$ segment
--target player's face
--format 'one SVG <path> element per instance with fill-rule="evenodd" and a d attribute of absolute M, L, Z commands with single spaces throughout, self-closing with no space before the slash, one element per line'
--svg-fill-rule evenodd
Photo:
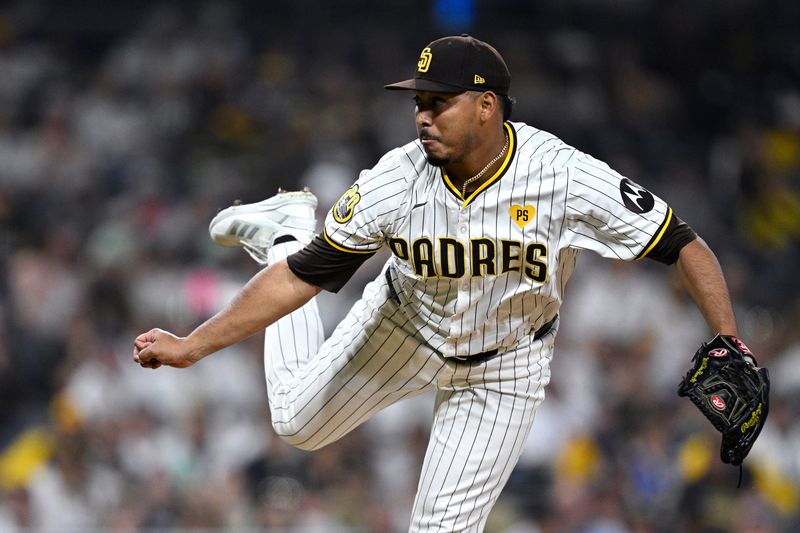
<path fill-rule="evenodd" d="M 416 91 L 414 99 L 416 105 L 415 114 L 415 121 L 418 135 L 429 163 L 436 166 L 444 166 L 457 161 L 476 146 L 475 131 L 480 107 L 475 94 L 470 92 L 456 93 L 447 93 Z"/>

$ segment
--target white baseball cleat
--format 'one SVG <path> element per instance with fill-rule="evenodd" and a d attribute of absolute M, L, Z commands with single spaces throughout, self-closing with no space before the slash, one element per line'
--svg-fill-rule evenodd
<path fill-rule="evenodd" d="M 242 247 L 261 265 L 267 264 L 267 254 L 273 245 L 276 238 L 282 236 L 292 236 L 303 244 L 307 244 L 314 238 L 316 226 L 315 210 L 318 203 L 317 198 L 306 188 L 302 191 L 287 192 L 279 189 L 278 194 L 260 202 L 249 204 L 237 203 L 219 212 L 209 223 L 209 232 L 213 242 L 226 247 Z"/>

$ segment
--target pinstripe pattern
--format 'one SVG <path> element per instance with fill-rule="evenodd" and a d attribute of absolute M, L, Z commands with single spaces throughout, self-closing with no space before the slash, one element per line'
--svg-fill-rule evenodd
<path fill-rule="evenodd" d="M 551 134 L 520 123 L 507 124 L 511 149 L 500 170 L 466 200 L 439 169 L 428 165 L 419 141 L 388 152 L 373 169 L 363 171 L 345 199 L 338 207 L 338 218 L 328 215 L 324 229 L 327 240 L 341 250 L 364 253 L 389 245 L 393 253 L 387 264 L 399 304 L 392 296 L 383 273 L 366 287 L 363 294 L 329 339 L 323 341 L 318 311 L 313 301 L 269 327 L 265 337 L 265 363 L 270 408 L 275 431 L 288 442 L 303 449 L 316 449 L 342 437 L 379 410 L 399 400 L 429 390 L 437 390 L 432 429 L 412 512 L 411 532 L 481 531 L 492 507 L 516 463 L 548 381 L 558 319 L 549 333 L 534 341 L 531 333 L 558 315 L 566 284 L 583 249 L 608 257 L 633 261 L 655 243 L 670 208 L 656 197 L 652 209 L 640 213 L 629 210 L 624 203 L 642 199 L 640 190 L 626 189 L 632 196 L 621 197 L 622 177 L 601 162 L 569 146 Z M 295 245 L 278 245 L 270 252 L 272 261 L 285 257 Z M 501 353 L 495 357 L 462 361 L 454 359 L 496 349 Z"/>
<path fill-rule="evenodd" d="M 535 408 L 543 399 L 557 326 L 541 339 L 522 343 L 516 349 L 478 365 L 448 360 L 435 351 L 417 332 L 405 312 L 391 298 L 383 274 L 365 288 L 364 294 L 328 340 L 318 345 L 290 342 L 276 331 L 319 327 L 319 322 L 308 318 L 316 313 L 316 307 L 301 308 L 268 327 L 265 339 L 265 361 L 270 409 L 275 430 L 287 443 L 311 451 L 337 440 L 383 408 L 399 400 L 430 390 L 438 390 L 431 436 L 412 513 L 411 531 L 481 531 L 491 508 L 516 463 L 533 420 Z M 305 353 L 295 350 L 299 347 L 310 349 Z"/>
<path fill-rule="evenodd" d="M 509 124 L 514 141 L 510 162 L 481 193 L 466 202 L 437 169 L 428 164 L 418 141 L 389 152 L 373 169 L 362 172 L 357 183 L 361 196 L 351 220 L 339 224 L 329 215 L 324 229 L 331 240 L 349 250 L 377 250 L 390 239 L 401 239 L 411 251 L 421 238 L 430 244 L 419 248 L 420 256 L 428 260 L 422 268 L 416 268 L 414 260 L 393 255 L 391 262 L 398 275 L 398 292 L 414 326 L 445 356 L 465 356 L 490 350 L 512 348 L 533 329 L 549 321 L 558 312 L 564 287 L 575 263 L 573 250 L 587 249 L 609 258 L 634 260 L 657 233 L 669 208 L 657 197 L 654 208 L 642 215 L 626 209 L 619 190 L 622 177 L 602 162 L 571 147 L 553 135 L 520 123 Z M 544 281 L 532 279 L 522 271 L 503 273 L 467 272 L 458 279 L 439 276 L 436 263 L 439 238 L 457 239 L 464 246 L 467 265 L 474 259 L 469 244 L 478 239 L 491 239 L 496 251 L 502 240 L 523 244 L 542 243 L 547 256 L 541 258 L 550 274 Z M 513 221 L 508 210 L 515 205 L 535 208 L 534 219 L 522 228 Z M 560 262 L 563 253 L 570 261 Z"/>
<path fill-rule="evenodd" d="M 544 398 L 544 388 L 549 381 L 549 366 L 555 334 L 555 329 L 543 338 L 478 366 L 462 365 L 457 367 L 437 394 L 435 416 L 431 437 L 426 454 L 412 517 L 411 530 L 436 532 L 465 531 L 481 531 L 492 507 L 516 463 L 533 421 L 535 409 Z"/>
<path fill-rule="evenodd" d="M 265 352 L 272 355 L 273 360 L 269 361 L 265 367 L 268 396 L 277 383 L 291 381 L 300 367 L 308 358 L 308 354 L 312 354 L 317 352 L 324 339 L 324 331 L 316 302 L 313 298 L 312 300 L 292 314 L 290 319 L 282 319 L 267 328 L 265 332 L 265 346 L 280 346 L 279 350 L 270 349 Z M 285 258 L 290 254 L 300 249 L 302 245 L 296 241 L 272 247 L 268 253 L 268 261 L 272 263 Z"/>
<path fill-rule="evenodd" d="M 286 355 L 296 345 L 284 342 L 272 332 L 293 321 L 296 329 L 315 325 L 308 322 L 305 308 L 301 308 L 269 327 L 265 339 L 265 364 L 268 386 L 268 394 L 274 429 L 287 442 L 304 449 L 316 449 L 336 440 L 357 426 L 377 411 L 401 399 L 434 388 L 445 363 L 415 332 L 408 319 L 388 297 L 388 290 L 385 280 L 379 278 L 366 287 L 363 298 L 357 303 L 327 341 L 306 353 Z M 291 370 L 284 367 L 285 362 L 297 363 Z"/>

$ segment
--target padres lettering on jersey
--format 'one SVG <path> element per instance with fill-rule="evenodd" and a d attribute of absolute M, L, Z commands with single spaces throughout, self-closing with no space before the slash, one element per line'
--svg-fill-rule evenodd
<path fill-rule="evenodd" d="M 542 243 L 529 243 L 523 248 L 523 242 L 504 240 L 498 243 L 494 240 L 486 238 L 472 239 L 467 243 L 448 237 L 439 237 L 436 243 L 426 237 L 415 240 L 411 246 L 403 238 L 388 238 L 387 244 L 396 257 L 410 263 L 415 274 L 420 277 L 425 278 L 437 276 L 454 279 L 459 279 L 465 276 L 475 277 L 520 272 L 532 280 L 541 283 L 547 278 L 546 245 Z"/>
<path fill-rule="evenodd" d="M 609 258 L 628 260 L 642 258 L 656 245 L 672 214 L 666 203 L 596 159 L 575 149 L 549 133 L 521 123 L 505 123 L 511 144 L 500 169 L 465 199 L 440 168 L 429 165 L 418 140 L 387 153 L 374 168 L 362 172 L 356 184 L 345 193 L 325 221 L 325 237 L 334 247 L 351 252 L 373 252 L 385 245 L 393 252 L 390 263 L 399 297 L 414 324 L 444 356 L 466 356 L 501 347 L 512 347 L 518 340 L 554 317 L 561 304 L 564 287 L 572 272 L 580 250 L 587 249 Z"/>

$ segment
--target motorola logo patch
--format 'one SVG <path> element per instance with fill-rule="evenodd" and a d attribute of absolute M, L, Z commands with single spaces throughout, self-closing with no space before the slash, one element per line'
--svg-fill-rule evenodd
<path fill-rule="evenodd" d="M 627 209 L 635 213 L 641 214 L 648 212 L 653 209 L 655 201 L 653 196 L 650 192 L 633 182 L 628 178 L 624 178 L 620 183 L 620 191 L 622 200 Z"/>

